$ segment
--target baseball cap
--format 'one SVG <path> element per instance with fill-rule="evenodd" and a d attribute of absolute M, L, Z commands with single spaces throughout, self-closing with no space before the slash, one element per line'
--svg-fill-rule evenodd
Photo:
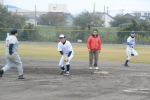
<path fill-rule="evenodd" d="M 61 39 L 66 38 L 65 35 L 62 34 L 58 37 Z"/>
<path fill-rule="evenodd" d="M 13 29 L 12 31 L 11 29 L 11 34 L 13 34 L 18 33 L 17 29 Z"/>
<path fill-rule="evenodd" d="M 135 31 L 131 31 L 130 34 L 135 34 Z"/>

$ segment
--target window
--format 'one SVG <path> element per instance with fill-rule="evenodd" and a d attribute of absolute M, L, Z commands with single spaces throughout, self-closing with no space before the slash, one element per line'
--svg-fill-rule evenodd
<path fill-rule="evenodd" d="M 144 13 L 144 15 L 147 15 L 147 13 Z"/>
<path fill-rule="evenodd" d="M 139 16 L 141 16 L 141 13 L 138 13 Z"/>
<path fill-rule="evenodd" d="M 53 10 L 56 10 L 56 7 L 53 7 Z"/>
<path fill-rule="evenodd" d="M 150 13 L 147 14 L 150 16 Z"/>

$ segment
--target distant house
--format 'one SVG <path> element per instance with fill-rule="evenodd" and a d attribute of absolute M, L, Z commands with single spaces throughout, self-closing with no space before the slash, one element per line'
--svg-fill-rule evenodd
<path fill-rule="evenodd" d="M 74 20 L 73 16 L 69 13 L 65 13 L 62 15 L 66 18 L 67 26 L 72 26 L 74 21 Z"/>
<path fill-rule="evenodd" d="M 39 22 L 40 16 L 38 15 L 35 16 L 35 14 L 26 14 L 25 16 L 29 19 L 25 22 L 27 26 L 29 23 L 34 25 L 35 26 L 40 25 L 38 24 Z"/>
<path fill-rule="evenodd" d="M 123 16 L 128 16 L 133 17 L 138 16 L 140 18 L 138 19 L 143 19 L 144 20 L 148 18 L 150 18 L 150 12 L 146 14 L 147 13 L 142 12 L 144 13 L 136 12 L 137 13 L 133 12 L 135 13 L 128 13 Z"/>
<path fill-rule="evenodd" d="M 115 20 L 114 19 L 111 15 L 110 15 L 107 13 L 102 13 L 102 18 L 104 21 L 104 25 L 102 26 L 107 27 L 111 27 L 110 22 Z"/>

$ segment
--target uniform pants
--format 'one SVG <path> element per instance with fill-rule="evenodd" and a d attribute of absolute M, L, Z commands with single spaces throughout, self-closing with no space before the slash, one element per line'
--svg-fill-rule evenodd
<path fill-rule="evenodd" d="M 7 52 L 6 57 L 7 64 L 2 68 L 4 72 L 5 72 L 10 69 L 12 68 L 12 64 L 16 64 L 18 71 L 18 75 L 23 75 L 23 72 L 22 63 L 18 54 L 14 54 L 14 58 L 11 58 L 9 54 Z"/>
<path fill-rule="evenodd" d="M 98 60 L 99 50 L 91 50 L 89 53 L 89 67 L 93 67 L 93 57 L 94 59 L 94 67 L 98 67 Z"/>
<path fill-rule="evenodd" d="M 65 57 L 63 55 L 61 58 L 59 64 L 60 69 L 61 68 L 65 65 L 63 64 L 69 65 L 72 58 L 73 58 L 74 54 L 71 54 L 69 58 L 68 56 L 69 61 L 67 62 L 64 61 Z M 68 55 L 67 53 L 66 55 Z"/>
<path fill-rule="evenodd" d="M 138 56 L 138 53 L 133 49 L 135 48 L 128 47 L 126 48 L 127 60 L 130 60 L 131 58 L 131 54 L 135 55 L 133 56 Z"/>

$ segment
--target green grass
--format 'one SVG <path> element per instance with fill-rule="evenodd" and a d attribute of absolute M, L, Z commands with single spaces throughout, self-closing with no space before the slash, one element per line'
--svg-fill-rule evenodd
<path fill-rule="evenodd" d="M 19 47 L 19 55 L 22 57 L 32 57 L 49 58 L 60 58 L 61 56 L 57 50 L 57 45 L 40 45 L 24 44 L 20 44 Z M 120 61 L 124 62 L 126 58 L 125 47 L 104 47 L 106 46 L 102 47 L 102 50 L 99 56 L 99 60 L 108 61 Z M 139 56 L 137 57 L 132 57 L 131 62 L 146 63 L 150 63 L 150 55 L 149 57 L 150 53 L 150 47 L 137 47 L 135 48 L 136 50 L 139 54 Z M 74 59 L 86 59 L 87 61 L 88 57 L 88 52 L 86 46 L 73 46 L 73 47 L 75 54 Z M 5 54 L 5 48 L 4 44 L 0 44 L 0 56 L 4 56 Z"/>

